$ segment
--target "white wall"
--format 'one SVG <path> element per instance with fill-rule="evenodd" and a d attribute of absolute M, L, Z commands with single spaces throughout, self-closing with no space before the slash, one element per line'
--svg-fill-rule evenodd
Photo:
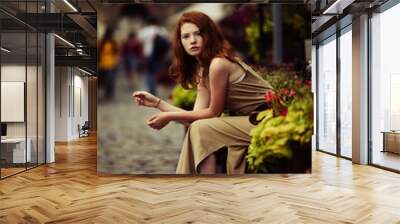
<path fill-rule="evenodd" d="M 69 110 L 68 112 L 69 104 L 69 98 L 68 94 L 69 90 L 68 91 L 70 80 L 69 73 L 69 69 L 66 67 L 56 67 L 55 70 L 55 141 L 68 141 L 68 124 Z"/>
<path fill-rule="evenodd" d="M 1 80 L 4 81 L 20 81 L 25 82 L 25 76 L 26 72 L 25 69 L 25 64 L 23 65 L 13 64 L 15 65 L 2 65 L 1 68 Z M 7 136 L 10 137 L 25 137 L 25 123 L 23 122 L 13 122 L 11 123 L 7 123 Z M 8 108 L 1 108 L 1 110 L 5 110 Z"/>
<path fill-rule="evenodd" d="M 67 67 L 56 67 L 56 92 L 55 96 L 56 118 L 56 132 L 55 141 L 67 141 L 79 138 L 78 128 L 78 124 L 83 125 L 88 119 L 88 78 L 83 76 L 81 72 L 75 68 Z"/>
<path fill-rule="evenodd" d="M 44 152 L 45 148 L 44 137 L 45 132 L 44 129 L 45 122 L 44 117 L 44 88 L 42 68 L 41 66 L 36 66 L 21 64 L 3 64 L 1 67 L 1 81 L 24 82 L 26 86 L 26 104 L 22 108 L 22 113 L 26 113 L 26 120 L 22 122 L 7 122 L 7 137 L 14 138 L 12 137 L 21 138 L 27 136 L 31 143 L 30 147 L 31 149 L 32 161 L 35 162 L 38 157 L 40 163 L 44 163 Z M 11 110 L 11 108 L 2 107 L 1 110 Z M 2 98 L 7 96 L 2 95 Z"/>
<path fill-rule="evenodd" d="M 25 82 L 25 63 L 24 65 L 20 65 L 17 64 L 13 65 L 2 65 L 1 68 L 1 75 L 2 81 L 21 81 Z M 28 69 L 32 69 L 32 68 L 28 66 Z"/>
<path fill-rule="evenodd" d="M 26 69 L 27 69 L 28 75 L 32 74 L 36 74 L 36 67 L 30 66 L 25 67 L 25 63 L 24 65 L 12 64 L 14 65 L 1 65 L 1 81 L 13 81 L 26 82 L 25 78 L 26 74 Z M 25 137 L 25 122 L 7 122 L 7 137 Z M 28 88 L 27 97 L 28 97 L 27 102 L 32 102 L 33 100 L 29 98 L 36 98 L 36 89 Z M 28 120 L 30 123 L 33 119 L 28 112 Z M 1 110 L 7 110 L 7 108 L 1 108 Z M 28 125 L 28 128 L 34 126 L 32 125 Z M 34 105 L 30 105 L 36 108 L 36 104 Z M 34 84 L 36 86 L 36 80 Z M 32 90 L 33 92 L 28 91 Z M 35 129 L 36 131 L 36 126 Z"/>

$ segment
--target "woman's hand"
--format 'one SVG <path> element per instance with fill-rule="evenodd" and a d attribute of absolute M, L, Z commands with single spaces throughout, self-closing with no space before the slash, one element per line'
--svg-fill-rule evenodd
<path fill-rule="evenodd" d="M 161 99 L 145 91 L 135 91 L 132 95 L 134 98 L 136 103 L 141 106 L 152 107 L 157 107 L 161 100 Z"/>
<path fill-rule="evenodd" d="M 158 130 L 162 129 L 164 127 L 171 121 L 169 116 L 168 113 L 169 112 L 162 112 L 154 115 L 147 121 L 147 124 L 152 128 Z"/>

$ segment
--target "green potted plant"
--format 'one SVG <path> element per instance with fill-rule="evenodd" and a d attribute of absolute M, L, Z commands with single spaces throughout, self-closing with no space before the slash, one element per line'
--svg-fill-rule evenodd
<path fill-rule="evenodd" d="M 192 110 L 195 102 L 197 93 L 196 90 L 192 89 L 185 89 L 180 85 L 176 85 L 171 94 L 170 99 L 173 105 L 184 109 L 187 110 Z"/>
<path fill-rule="evenodd" d="M 311 168 L 311 138 L 313 130 L 313 102 L 311 90 L 311 84 L 309 80 L 302 80 L 292 74 L 281 74 L 278 72 L 265 76 L 275 88 L 266 92 L 265 99 L 271 108 L 257 114 L 258 125 L 251 131 L 252 139 L 247 156 L 248 172 L 263 173 L 271 172 L 288 173 L 300 173 L 309 172 Z"/>

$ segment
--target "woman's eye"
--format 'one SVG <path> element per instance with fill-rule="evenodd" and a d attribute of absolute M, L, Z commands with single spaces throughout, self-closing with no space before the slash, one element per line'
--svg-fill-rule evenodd
<path fill-rule="evenodd" d="M 184 35 L 183 34 L 182 39 L 186 39 L 190 36 L 188 35 Z"/>

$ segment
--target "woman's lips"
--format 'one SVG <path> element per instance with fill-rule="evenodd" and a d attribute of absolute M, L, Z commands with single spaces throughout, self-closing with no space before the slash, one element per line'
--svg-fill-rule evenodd
<path fill-rule="evenodd" d="M 196 51 L 200 48 L 198 47 L 191 47 L 190 50 L 192 51 Z"/>

